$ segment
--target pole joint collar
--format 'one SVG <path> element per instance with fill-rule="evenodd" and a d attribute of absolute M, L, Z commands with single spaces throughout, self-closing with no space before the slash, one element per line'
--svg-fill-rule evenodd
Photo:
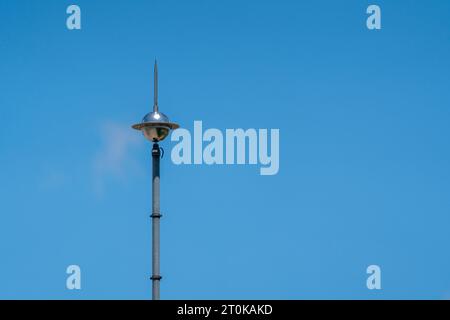
<path fill-rule="evenodd" d="M 158 143 L 154 143 L 152 149 L 152 156 L 154 157 L 158 157 L 158 159 L 161 155 L 161 148 L 160 148 Z"/>

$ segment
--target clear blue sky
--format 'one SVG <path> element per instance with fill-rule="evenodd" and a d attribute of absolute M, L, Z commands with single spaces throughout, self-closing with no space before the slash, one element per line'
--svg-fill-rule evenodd
<path fill-rule="evenodd" d="M 192 130 L 193 120 L 202 120 L 204 128 L 280 128 L 280 172 L 274 176 L 260 176 L 258 166 L 175 166 L 169 156 L 173 141 L 165 141 L 166 156 L 162 162 L 162 299 L 193 298 L 342 298 L 450 298 L 450 125 L 450 1 L 74 1 L 82 10 L 82 30 L 69 31 L 66 27 L 68 1 L 0 1 L 0 11 L 0 298 L 150 298 L 151 223 L 150 218 L 150 146 L 140 134 L 130 129 L 152 107 L 152 60 L 158 57 L 160 73 L 160 108 L 184 127 Z M 366 27 L 366 7 L 374 2 L 382 9 L 382 31 L 369 31 Z M 82 291 L 66 290 L 66 266 L 76 264 L 82 268 Z M 373 263 L 382 268 L 382 291 L 371 291 L 366 288 L 366 268 Z"/>

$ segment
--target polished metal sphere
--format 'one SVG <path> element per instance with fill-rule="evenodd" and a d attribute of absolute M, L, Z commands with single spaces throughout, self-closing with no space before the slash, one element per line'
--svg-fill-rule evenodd
<path fill-rule="evenodd" d="M 142 122 L 134 125 L 131 127 L 137 130 L 141 130 L 146 138 L 152 142 L 156 142 L 161 141 L 167 137 L 170 131 L 179 128 L 178 124 L 170 122 L 168 117 L 162 113 L 157 111 L 154 111 L 149 113 L 143 118 Z"/>

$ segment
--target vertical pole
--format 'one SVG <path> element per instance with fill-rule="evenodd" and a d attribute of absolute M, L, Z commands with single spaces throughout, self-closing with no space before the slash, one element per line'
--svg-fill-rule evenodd
<path fill-rule="evenodd" d="M 152 150 L 152 224 L 152 274 L 151 278 L 152 282 L 152 300 L 160 300 L 160 282 L 161 278 L 160 273 L 160 219 L 161 217 L 160 208 L 160 149 L 158 143 L 154 142 Z"/>
<path fill-rule="evenodd" d="M 154 70 L 154 103 L 153 110 L 154 112 L 158 112 L 158 73 L 157 62 L 155 59 Z"/>

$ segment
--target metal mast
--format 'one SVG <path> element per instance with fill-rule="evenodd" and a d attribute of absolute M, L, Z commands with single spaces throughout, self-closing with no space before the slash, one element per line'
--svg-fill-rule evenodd
<path fill-rule="evenodd" d="M 160 283 L 161 279 L 160 270 L 160 220 L 161 216 L 160 207 L 160 167 L 161 149 L 158 142 L 163 140 L 169 135 L 170 131 L 179 128 L 179 124 L 171 122 L 167 116 L 159 111 L 158 102 L 158 76 L 157 63 L 155 59 L 154 70 L 154 100 L 153 111 L 145 115 L 142 121 L 132 126 L 133 129 L 140 130 L 147 139 L 153 143 L 152 152 L 152 211 L 151 215 L 152 221 L 152 274 L 151 278 L 152 282 L 152 300 L 160 300 Z"/>
<path fill-rule="evenodd" d="M 161 216 L 160 209 L 160 156 L 161 156 L 159 144 L 156 140 L 153 144 L 152 153 L 152 212 L 151 216 L 152 220 L 152 274 L 151 278 L 152 282 L 152 300 L 160 300 L 160 282 L 161 278 L 160 271 L 160 220 Z M 158 79 L 157 62 L 155 59 L 154 70 L 154 102 L 153 111 L 154 113 L 158 112 Z"/>
<path fill-rule="evenodd" d="M 161 154 L 159 144 L 155 142 L 152 149 L 152 212 L 151 216 L 152 220 L 152 274 L 151 278 L 152 282 L 152 300 L 160 300 L 160 282 L 161 278 L 160 271 L 160 220 L 161 216 L 160 209 L 160 158 Z"/>

